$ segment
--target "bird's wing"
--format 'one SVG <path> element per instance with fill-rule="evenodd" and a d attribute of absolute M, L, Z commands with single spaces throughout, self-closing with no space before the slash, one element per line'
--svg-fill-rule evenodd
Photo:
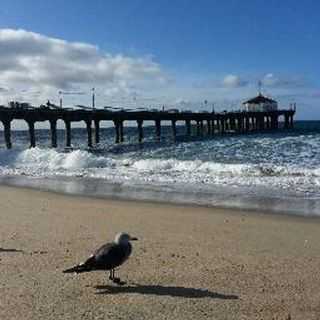
<path fill-rule="evenodd" d="M 107 243 L 99 248 L 94 254 L 95 262 L 96 267 L 99 269 L 111 269 L 116 267 L 120 265 L 127 259 L 128 255 L 126 248 L 120 245 L 113 243 Z"/>

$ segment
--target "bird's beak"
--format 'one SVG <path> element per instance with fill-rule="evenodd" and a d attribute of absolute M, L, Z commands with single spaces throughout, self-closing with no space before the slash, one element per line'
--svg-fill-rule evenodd
<path fill-rule="evenodd" d="M 133 241 L 137 241 L 139 239 L 135 237 L 130 237 L 130 240 Z"/>

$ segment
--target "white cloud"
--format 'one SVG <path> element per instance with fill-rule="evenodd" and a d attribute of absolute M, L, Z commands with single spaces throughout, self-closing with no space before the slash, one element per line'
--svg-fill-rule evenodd
<path fill-rule="evenodd" d="M 265 86 L 267 86 L 271 87 L 276 86 L 280 84 L 280 80 L 271 73 L 269 73 L 265 75 L 262 80 L 262 84 Z"/>
<path fill-rule="evenodd" d="M 293 88 L 302 87 L 306 85 L 306 81 L 303 78 L 294 76 L 286 76 L 288 77 L 282 76 L 277 76 L 272 73 L 266 73 L 262 79 L 262 84 L 267 87 L 276 88 Z"/>
<path fill-rule="evenodd" d="M 177 74 L 173 77 L 163 72 L 162 68 L 151 56 L 145 57 L 130 57 L 122 54 L 114 55 L 104 52 L 96 46 L 88 43 L 70 42 L 23 30 L 0 29 L 0 103 L 5 103 L 11 99 L 24 100 L 37 104 L 44 103 L 48 99 L 58 103 L 58 90 L 77 93 L 73 95 L 64 95 L 64 104 L 90 104 L 90 95 L 92 86 L 96 88 L 96 101 L 98 106 L 108 104 L 135 105 L 144 106 L 170 104 L 176 105 L 178 96 L 182 98 L 185 104 L 196 110 L 200 108 L 204 100 L 209 100 L 208 109 L 211 102 L 223 109 L 256 93 L 257 75 L 245 75 L 229 74 L 224 77 L 213 73 L 209 78 L 193 75 Z M 268 91 L 272 95 L 291 95 L 298 92 L 305 93 L 309 84 L 303 77 L 293 76 L 279 76 L 272 73 L 267 73 L 262 77 L 263 91 Z M 312 98 L 319 98 L 319 92 L 315 89 Z"/>
<path fill-rule="evenodd" d="M 57 94 L 57 90 L 73 90 L 88 91 L 93 87 L 101 88 L 100 93 L 127 94 L 134 87 L 142 86 L 146 84 L 150 85 L 150 81 L 157 85 L 165 82 L 165 76 L 159 65 L 149 57 L 134 58 L 119 54 L 113 55 L 103 52 L 96 46 L 85 43 L 73 42 L 52 38 L 39 34 L 22 30 L 0 29 L 0 87 L 9 88 L 8 92 L 12 95 L 12 92 L 21 97 L 40 100 Z"/>
<path fill-rule="evenodd" d="M 232 74 L 228 74 L 230 75 L 225 76 L 222 82 L 223 86 L 229 88 L 237 88 L 246 86 L 249 83 L 240 77 L 240 76 Z"/>

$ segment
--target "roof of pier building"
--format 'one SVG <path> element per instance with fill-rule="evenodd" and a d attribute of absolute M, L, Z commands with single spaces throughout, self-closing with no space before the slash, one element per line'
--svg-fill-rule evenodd
<path fill-rule="evenodd" d="M 245 104 L 252 104 L 269 103 L 276 103 L 278 102 L 270 98 L 266 97 L 260 93 L 259 94 L 259 95 L 244 102 L 242 103 Z"/>

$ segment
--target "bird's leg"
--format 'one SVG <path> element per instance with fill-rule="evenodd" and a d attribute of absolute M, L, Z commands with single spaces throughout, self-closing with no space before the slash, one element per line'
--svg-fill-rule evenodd
<path fill-rule="evenodd" d="M 119 285 L 124 285 L 125 283 L 126 282 L 122 282 L 120 278 L 115 277 L 115 269 L 110 269 L 109 279 L 113 282 Z"/>
<path fill-rule="evenodd" d="M 126 284 L 124 283 L 126 282 L 122 282 L 120 278 L 121 277 L 115 277 L 114 273 L 115 271 L 113 268 L 113 277 L 112 281 L 117 284 L 120 285 Z"/>

